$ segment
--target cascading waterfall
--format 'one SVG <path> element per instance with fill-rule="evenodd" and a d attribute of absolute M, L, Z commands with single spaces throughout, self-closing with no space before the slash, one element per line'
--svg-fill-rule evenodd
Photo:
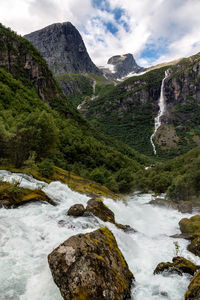
<path fill-rule="evenodd" d="M 155 136 L 158 129 L 161 125 L 161 118 L 163 115 L 165 111 L 165 106 L 164 89 L 164 83 L 166 78 L 170 75 L 169 70 L 166 70 L 165 72 L 165 76 L 162 81 L 161 88 L 160 96 L 158 104 L 159 106 L 159 111 L 157 117 L 155 119 L 154 127 L 154 131 L 150 138 L 150 141 L 152 145 L 154 154 L 155 155 L 157 154 L 155 145 L 153 141 L 153 139 Z"/>
<path fill-rule="evenodd" d="M 127 199 L 127 203 L 120 201 L 114 201 L 110 199 L 104 199 L 105 204 L 115 213 L 116 221 L 123 224 L 127 224 L 136 229 L 137 233 L 126 233 L 109 223 L 105 223 L 97 218 L 91 216 L 75 218 L 65 215 L 70 206 L 76 203 L 81 203 L 85 206 L 89 198 L 71 190 L 66 185 L 59 182 L 45 183 L 23 174 L 15 174 L 5 171 L 0 171 L 0 180 L 11 182 L 20 182 L 20 186 L 32 189 L 40 188 L 53 200 L 58 202 L 57 206 L 41 203 L 32 203 L 13 209 L 0 209 L 0 300 L 62 300 L 59 290 L 53 281 L 47 262 L 47 255 L 56 247 L 71 236 L 80 233 L 85 233 L 96 229 L 102 226 L 106 226 L 114 233 L 119 247 L 136 279 L 136 283 L 132 290 L 132 300 L 180 300 L 184 299 L 184 294 L 191 278 L 185 275 L 181 276 L 175 275 L 165 276 L 161 275 L 153 275 L 153 271 L 159 262 L 171 261 L 173 257 L 177 255 L 175 241 L 179 246 L 179 255 L 191 260 L 198 265 L 200 260 L 186 249 L 189 242 L 183 239 L 176 239 L 169 237 L 179 232 L 178 223 L 181 218 L 192 216 L 173 210 L 152 206 L 147 203 L 154 197 L 150 194 L 140 195 L 134 195 Z"/>

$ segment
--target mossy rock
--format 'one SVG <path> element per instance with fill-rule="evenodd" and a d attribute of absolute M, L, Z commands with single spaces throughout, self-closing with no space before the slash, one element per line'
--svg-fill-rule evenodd
<path fill-rule="evenodd" d="M 73 236 L 51 252 L 48 257 L 49 265 L 55 282 L 61 291 L 62 297 L 66 300 L 98 300 L 102 299 L 117 300 L 121 300 L 130 299 L 131 288 L 134 277 L 127 264 L 118 246 L 114 236 L 108 228 L 103 227 L 95 231 L 85 234 L 80 234 Z"/>
<path fill-rule="evenodd" d="M 164 263 L 163 262 L 157 265 L 156 269 L 154 271 L 154 275 L 157 274 L 163 273 L 164 272 L 171 273 L 171 274 L 175 273 L 179 275 L 182 275 L 183 273 L 187 273 L 193 276 L 198 269 L 198 267 L 190 261 L 182 257 L 174 257 L 172 261 L 172 263 L 168 262 Z"/>
<path fill-rule="evenodd" d="M 196 300 L 200 299 L 200 272 L 199 270 L 193 278 L 188 287 L 188 290 L 185 295 L 185 300 Z"/>
<path fill-rule="evenodd" d="M 76 217 L 83 216 L 83 215 L 85 211 L 85 209 L 83 205 L 81 204 L 76 204 L 72 206 L 71 206 L 68 211 L 67 214 L 67 215 Z"/>
<path fill-rule="evenodd" d="M 188 245 L 187 249 L 191 252 L 198 256 L 200 256 L 200 237 L 196 237 L 198 238 L 193 239 L 191 243 Z"/>
<path fill-rule="evenodd" d="M 86 211 L 93 213 L 95 216 L 99 218 L 105 222 L 110 222 L 114 224 L 115 224 L 115 218 L 114 214 L 103 202 L 101 198 L 93 198 L 95 199 L 90 199 L 87 203 Z"/>
<path fill-rule="evenodd" d="M 0 182 L 0 206 L 3 207 L 8 208 L 13 207 L 17 207 L 21 205 L 25 204 L 29 202 L 33 202 L 38 201 L 47 202 L 51 204 L 55 204 L 43 191 L 39 190 L 34 190 L 34 191 L 27 189 L 22 188 L 17 185 L 19 184 L 12 184 L 5 182 Z"/>
<path fill-rule="evenodd" d="M 191 219 L 185 218 L 181 219 L 179 223 L 180 229 L 183 234 L 191 234 L 195 237 L 200 236 L 200 215 L 197 215 L 190 218 Z"/>

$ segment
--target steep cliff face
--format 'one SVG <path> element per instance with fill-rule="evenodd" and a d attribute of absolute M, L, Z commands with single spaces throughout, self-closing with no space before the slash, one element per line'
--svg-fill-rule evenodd
<path fill-rule="evenodd" d="M 88 54 L 85 46 L 80 34 L 76 28 L 69 22 L 59 23 L 53 24 L 44 28 L 40 30 L 36 31 L 24 36 L 28 40 L 39 50 L 47 62 L 50 68 L 54 74 L 69 73 L 91 73 L 100 74 L 100 71 L 94 64 L 91 60 Z"/>
<path fill-rule="evenodd" d="M 119 84 L 110 91 L 92 102 L 88 102 L 84 110 L 86 117 L 95 121 L 102 130 L 134 147 L 138 150 L 146 154 L 152 155 L 152 148 L 149 140 L 154 128 L 154 119 L 157 115 L 159 110 L 158 101 L 160 97 L 161 85 L 165 70 L 169 68 L 170 76 L 164 81 L 164 88 L 163 92 L 165 101 L 165 112 L 161 119 L 162 123 L 157 131 L 154 139 L 158 156 L 168 157 L 183 153 L 200 144 L 200 54 L 181 60 L 174 65 L 156 69 L 139 76 L 130 78 Z"/>
<path fill-rule="evenodd" d="M 105 90 L 104 94 L 90 102 L 87 102 L 82 108 L 83 113 L 88 119 L 92 120 L 97 127 L 111 136 L 119 139 L 136 149 L 150 155 L 152 154 L 152 147 L 150 141 L 150 136 L 151 136 L 154 124 L 154 117 L 158 112 L 159 109 L 158 104 L 158 100 L 160 95 L 161 83 L 166 67 L 143 74 L 143 75 L 130 78 L 110 89 Z"/>
<path fill-rule="evenodd" d="M 17 35 L 13 32 L 0 25 L 0 67 L 4 69 L 13 75 L 13 77 L 22 81 L 24 85 L 35 88 L 40 98 L 42 98 L 49 105 L 53 99 L 58 98 L 64 98 L 64 96 L 54 79 L 51 72 L 50 72 L 46 63 L 39 53 L 29 42 Z"/>

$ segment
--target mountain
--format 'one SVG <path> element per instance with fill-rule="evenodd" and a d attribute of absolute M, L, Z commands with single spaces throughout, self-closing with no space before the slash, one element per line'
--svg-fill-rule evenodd
<path fill-rule="evenodd" d="M 69 73 L 88 73 L 101 74 L 101 72 L 95 65 L 90 58 L 88 54 L 85 46 L 81 36 L 77 29 L 69 22 L 62 23 L 58 23 L 50 25 L 44 28 L 26 35 L 24 37 L 32 43 L 40 52 L 47 62 L 50 68 L 54 74 Z"/>
<path fill-rule="evenodd" d="M 155 135 L 154 140 L 157 150 L 157 157 L 169 158 L 185 152 L 194 147 L 200 144 L 200 84 L 199 80 L 200 76 L 200 53 L 188 58 L 182 59 L 175 64 L 156 68 L 141 75 L 132 77 L 114 86 L 92 101 L 88 101 L 83 108 L 83 113 L 95 126 L 113 137 L 117 138 L 133 147 L 138 151 L 147 155 L 153 155 L 153 149 L 150 141 L 150 137 L 154 130 L 154 118 L 158 115 L 162 81 L 165 76 L 165 72 L 168 68 L 170 75 L 166 79 L 163 86 L 163 92 L 165 104 L 165 112 L 162 117 L 161 124 Z"/>
<path fill-rule="evenodd" d="M 142 165 L 146 163 L 147 159 L 132 149 L 101 134 L 97 131 L 85 120 L 82 117 L 78 111 L 74 109 L 59 87 L 41 54 L 34 48 L 32 44 L 9 29 L 0 24 L 0 145 L 0 163 L 3 168 L 14 166 L 18 171 L 31 172 L 40 172 L 41 176 L 50 177 L 54 175 L 54 167 L 56 166 L 90 179 L 105 185 L 114 191 L 129 191 L 133 186 L 133 177 L 136 171 L 143 169 Z"/>
<path fill-rule="evenodd" d="M 132 54 L 128 53 L 130 54 L 118 55 L 110 57 L 107 63 L 107 66 L 103 67 L 100 67 L 106 77 L 112 79 L 119 79 L 127 76 L 128 74 L 133 73 L 140 73 L 145 71 L 146 69 L 142 67 L 138 66 Z"/>

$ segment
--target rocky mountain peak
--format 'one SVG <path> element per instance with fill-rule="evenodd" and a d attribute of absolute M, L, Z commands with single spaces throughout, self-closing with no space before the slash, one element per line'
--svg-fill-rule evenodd
<path fill-rule="evenodd" d="M 102 73 L 95 65 L 90 58 L 88 54 L 84 43 L 80 34 L 76 28 L 69 22 L 62 23 L 56 23 L 39 30 L 23 36 L 32 43 L 41 53 L 47 62 L 50 68 L 54 74 L 69 73 L 93 73 L 97 74 Z"/>
<path fill-rule="evenodd" d="M 110 57 L 107 63 L 107 66 L 103 68 L 102 69 L 104 73 L 107 77 L 115 79 L 124 77 L 128 75 L 130 73 L 139 73 L 145 71 L 145 68 L 138 66 L 132 54 L 128 53 L 128 54 L 121 55 L 117 55 Z"/>

